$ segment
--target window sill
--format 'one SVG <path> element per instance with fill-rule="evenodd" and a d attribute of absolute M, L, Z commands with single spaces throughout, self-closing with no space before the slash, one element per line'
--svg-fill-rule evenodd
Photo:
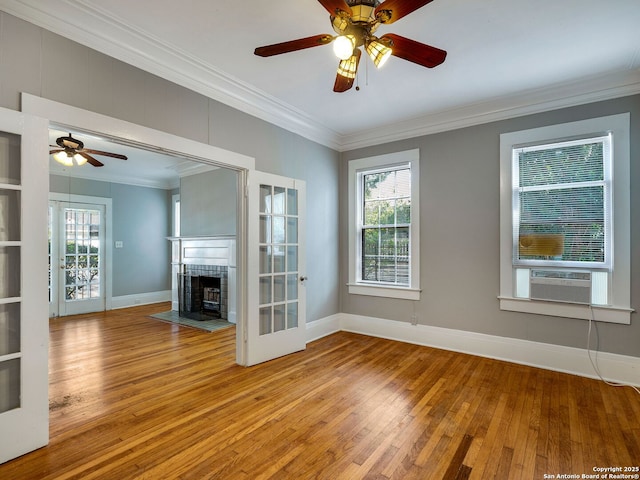
<path fill-rule="evenodd" d="M 402 287 L 383 286 L 379 285 L 360 284 L 348 283 L 349 290 L 349 294 L 362 295 L 410 300 L 420 300 L 421 289 Z"/>
<path fill-rule="evenodd" d="M 549 302 L 510 297 L 498 297 L 500 301 L 500 309 L 510 311 L 580 319 L 621 324 L 630 324 L 633 309 L 611 306 L 595 306 L 557 302 Z"/>

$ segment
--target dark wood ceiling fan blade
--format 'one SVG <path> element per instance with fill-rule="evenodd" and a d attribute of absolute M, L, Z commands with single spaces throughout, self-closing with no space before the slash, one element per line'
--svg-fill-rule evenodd
<path fill-rule="evenodd" d="M 360 49 L 354 49 L 354 55 L 347 60 L 348 61 L 355 62 L 353 69 L 352 75 L 346 76 L 341 74 L 342 66 L 344 61 L 339 62 L 338 72 L 335 81 L 333 91 L 339 93 L 344 92 L 348 90 L 353 86 L 356 76 L 359 63 L 361 57 L 361 53 Z"/>
<path fill-rule="evenodd" d="M 352 17 L 352 11 L 348 4 L 347 4 L 345 0 L 318 0 L 321 5 L 333 16 L 337 15 L 340 11 L 344 12 L 347 16 Z"/>
<path fill-rule="evenodd" d="M 386 0 L 376 7 L 375 14 L 378 19 L 383 23 L 388 24 L 392 23 L 409 14 L 434 0 Z"/>
<path fill-rule="evenodd" d="M 90 149 L 83 149 L 81 153 L 83 152 L 91 154 L 107 156 L 108 157 L 115 158 L 123 160 L 127 160 L 128 158 L 127 156 L 120 154 Z"/>
<path fill-rule="evenodd" d="M 259 47 L 255 49 L 254 54 L 258 56 L 265 57 L 282 54 L 318 46 L 326 45 L 333 40 L 333 36 L 325 34 L 321 34 L 313 36 L 266 46 Z"/>
<path fill-rule="evenodd" d="M 58 148 L 54 150 L 50 150 L 49 155 L 54 154 L 65 150 L 61 149 Z"/>
<path fill-rule="evenodd" d="M 432 68 L 444 62 L 447 54 L 447 52 L 438 48 L 431 46 L 394 34 L 386 34 L 380 38 L 381 42 L 392 48 L 392 55 L 428 68 Z"/>
<path fill-rule="evenodd" d="M 96 159 L 94 158 L 85 151 L 82 151 L 77 153 L 86 159 L 88 163 L 89 163 L 95 167 L 100 167 L 104 166 L 104 164 Z"/>

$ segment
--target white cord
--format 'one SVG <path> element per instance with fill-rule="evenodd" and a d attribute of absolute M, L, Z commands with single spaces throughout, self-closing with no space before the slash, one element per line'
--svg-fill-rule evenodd
<path fill-rule="evenodd" d="M 595 363 L 592 358 L 590 345 L 591 339 L 592 324 L 594 320 L 593 308 L 589 304 L 589 309 L 590 313 L 588 330 L 587 347 L 587 351 L 590 362 L 594 370 L 601 381 L 610 386 L 615 387 L 629 387 L 635 390 L 640 395 L 640 388 L 630 384 L 620 383 L 614 382 L 610 382 L 603 378 L 601 374 L 597 365 L 597 355 L 598 351 L 596 346 L 595 357 Z M 596 340 L 597 338 L 597 331 L 596 333 Z"/>

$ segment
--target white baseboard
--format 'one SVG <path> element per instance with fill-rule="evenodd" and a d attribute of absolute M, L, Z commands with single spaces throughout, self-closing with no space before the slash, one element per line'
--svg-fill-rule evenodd
<path fill-rule="evenodd" d="M 342 314 L 335 314 L 316 321 L 312 322 L 306 324 L 306 333 L 307 343 L 309 343 L 342 330 L 341 323 L 341 318 Z"/>
<path fill-rule="evenodd" d="M 111 309 L 118 309 L 141 305 L 171 301 L 171 290 L 162 291 L 127 295 L 115 297 L 112 297 L 111 304 Z"/>
<path fill-rule="evenodd" d="M 337 314 L 307 324 L 307 338 L 309 342 L 339 331 L 345 331 L 421 345 L 491 358 L 592 378 L 599 378 L 590 362 L 587 350 L 550 344 L 437 327 L 421 325 L 413 325 L 403 322 L 349 314 Z M 640 386 L 640 358 L 602 352 L 592 352 L 591 356 L 603 377 L 608 381 Z"/>

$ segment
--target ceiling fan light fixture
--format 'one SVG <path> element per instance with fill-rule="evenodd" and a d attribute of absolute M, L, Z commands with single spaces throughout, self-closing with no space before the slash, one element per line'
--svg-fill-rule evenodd
<path fill-rule="evenodd" d="M 346 60 L 341 60 L 338 67 L 337 74 L 346 78 L 354 79 L 356 75 L 358 63 L 358 55 L 353 55 Z"/>
<path fill-rule="evenodd" d="M 53 155 L 54 160 L 55 160 L 59 163 L 65 166 L 73 166 L 73 155 L 68 155 L 67 152 L 63 151 L 59 151 Z"/>
<path fill-rule="evenodd" d="M 351 35 L 339 35 L 333 42 L 333 49 L 336 56 L 343 61 L 348 60 L 352 56 L 356 41 L 355 36 Z"/>
<path fill-rule="evenodd" d="M 366 48 L 367 53 L 377 68 L 381 68 L 391 55 L 393 50 L 389 47 L 381 43 L 376 39 L 375 39 L 367 43 Z"/>
<path fill-rule="evenodd" d="M 73 155 L 73 158 L 78 166 L 85 165 L 83 164 L 87 163 L 87 159 L 81 155 L 76 153 L 77 154 Z"/>

